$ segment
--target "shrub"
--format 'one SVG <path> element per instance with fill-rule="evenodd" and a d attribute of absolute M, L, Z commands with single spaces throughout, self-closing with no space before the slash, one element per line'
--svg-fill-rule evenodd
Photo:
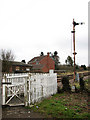
<path fill-rule="evenodd" d="M 71 88 L 69 84 L 69 77 L 68 76 L 64 76 L 62 79 L 63 88 L 61 89 L 64 91 L 70 92 L 71 90 Z"/>
<path fill-rule="evenodd" d="M 79 85 L 80 83 L 80 89 L 81 91 L 85 90 L 85 83 L 83 79 L 83 77 L 81 77 L 80 80 Z"/>

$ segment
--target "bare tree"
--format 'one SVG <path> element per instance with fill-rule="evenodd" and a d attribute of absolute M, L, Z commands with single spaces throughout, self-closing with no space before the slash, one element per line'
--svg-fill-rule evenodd
<path fill-rule="evenodd" d="M 2 72 L 6 73 L 4 72 L 8 73 L 12 64 L 11 60 L 12 61 L 14 61 L 15 57 L 11 50 L 9 50 L 1 49 L 0 56 L 1 61 L 2 59 Z"/>
<path fill-rule="evenodd" d="M 1 60 L 10 61 L 14 61 L 15 57 L 11 50 L 9 50 L 1 49 L 1 51 L 0 56 Z"/>

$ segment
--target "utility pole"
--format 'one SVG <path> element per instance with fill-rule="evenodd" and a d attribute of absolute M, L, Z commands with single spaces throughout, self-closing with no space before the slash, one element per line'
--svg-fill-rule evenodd
<path fill-rule="evenodd" d="M 81 24 L 81 25 L 85 23 L 81 22 L 81 23 L 76 23 L 73 18 L 73 31 L 71 31 L 73 34 L 73 46 L 74 54 L 73 52 L 74 58 L 74 82 L 75 80 L 75 65 L 76 67 L 75 62 L 75 56 L 77 53 L 75 51 L 75 27 L 76 25 L 80 25 Z"/>

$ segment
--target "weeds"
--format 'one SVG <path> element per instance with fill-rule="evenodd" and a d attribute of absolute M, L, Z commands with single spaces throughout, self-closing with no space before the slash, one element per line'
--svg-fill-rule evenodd
<path fill-rule="evenodd" d="M 87 111 L 86 107 L 87 105 L 87 101 L 85 101 L 87 97 L 86 94 L 75 93 L 69 94 L 71 93 L 63 93 L 59 94 L 56 94 L 51 97 L 48 97 L 50 98 L 44 100 L 40 103 L 38 103 L 32 108 L 30 109 L 33 109 L 35 112 L 39 112 L 43 114 L 48 118 L 48 117 L 53 118 L 86 118 L 90 117 L 90 115 Z M 81 100 L 80 98 L 81 96 Z"/>

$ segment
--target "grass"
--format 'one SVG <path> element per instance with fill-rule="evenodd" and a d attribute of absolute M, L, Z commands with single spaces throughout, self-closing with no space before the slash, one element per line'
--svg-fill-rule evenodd
<path fill-rule="evenodd" d="M 89 110 L 88 105 L 90 102 L 88 100 L 88 93 L 86 92 L 71 93 L 67 93 L 63 92 L 65 93 L 56 94 L 48 98 L 43 100 L 42 102 L 38 103 L 35 104 L 34 107 L 30 108 L 30 107 L 28 108 L 36 112 L 38 112 L 44 115 L 45 115 L 46 118 L 77 118 L 86 119 L 90 119 L 90 114 L 88 110 Z M 85 86 L 89 91 L 88 86 L 88 82 L 90 79 L 90 78 L 87 80 L 85 80 Z M 80 90 L 80 86 L 78 82 L 75 83 L 75 84 L 78 90 L 79 88 Z"/>
<path fill-rule="evenodd" d="M 88 108 L 87 104 L 88 96 L 86 93 L 70 93 L 72 94 L 68 93 L 59 93 L 61 94 L 56 94 L 46 99 L 39 103 L 36 103 L 36 105 L 34 105 L 34 107 L 28 109 L 34 110 L 33 111 L 42 113 L 43 114 L 48 118 L 90 118 L 90 114 L 88 112 Z"/>

